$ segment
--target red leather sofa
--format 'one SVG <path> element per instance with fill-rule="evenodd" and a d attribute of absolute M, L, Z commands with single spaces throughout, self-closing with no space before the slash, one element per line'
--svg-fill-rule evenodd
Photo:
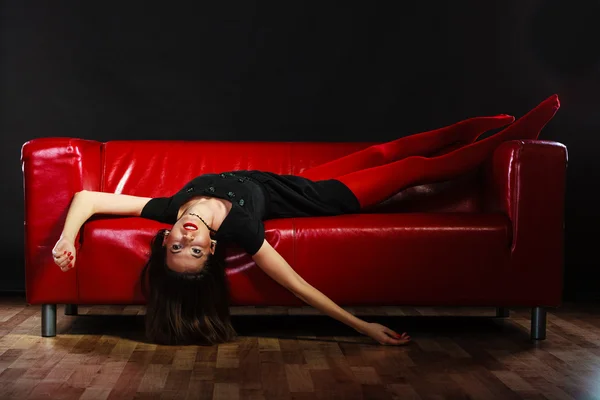
<path fill-rule="evenodd" d="M 558 142 L 517 140 L 503 143 L 480 168 L 451 181 L 412 187 L 362 214 L 270 220 L 265 222 L 266 238 L 303 278 L 341 305 L 497 306 L 498 316 L 507 316 L 507 306 L 532 307 L 532 339 L 545 339 L 546 307 L 560 306 L 563 281 L 563 227 L 567 148 Z M 39 138 L 23 144 L 21 161 L 24 175 L 26 299 L 29 304 L 42 304 L 42 336 L 56 335 L 56 303 L 67 304 L 66 313 L 76 314 L 78 304 L 145 304 L 138 277 L 149 253 L 149 240 L 163 224 L 133 217 L 95 216 L 85 223 L 78 238 L 78 256 L 76 268 L 64 273 L 53 263 L 51 251 L 61 232 L 73 194 L 82 189 L 153 197 L 171 195 L 190 179 L 203 173 L 242 169 L 256 169 L 292 174 L 374 144 L 368 143 L 168 141 L 119 141 L 101 142 L 71 138 Z M 269 305 L 302 306 L 303 302 L 271 279 L 241 249 L 231 248 L 228 254 L 228 277 L 231 287 L 231 305 Z"/>

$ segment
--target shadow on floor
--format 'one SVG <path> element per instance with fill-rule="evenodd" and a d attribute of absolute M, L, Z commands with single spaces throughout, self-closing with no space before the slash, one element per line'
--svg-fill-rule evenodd
<path fill-rule="evenodd" d="M 407 331 L 416 342 L 421 337 L 475 338 L 483 340 L 509 336 L 513 341 L 529 341 L 529 331 L 508 319 L 490 317 L 468 316 L 404 316 L 400 317 L 382 316 L 369 316 L 363 318 L 367 321 L 381 324 L 399 333 Z M 301 337 L 305 340 L 315 340 L 324 341 L 333 336 L 352 338 L 353 343 L 357 342 L 356 338 L 365 338 L 364 344 L 378 344 L 351 328 L 327 316 L 251 315 L 232 315 L 232 323 L 239 336 L 262 337 L 289 339 Z M 68 325 L 59 326 L 56 332 L 60 335 L 69 334 L 110 335 L 146 343 L 144 332 L 144 316 L 100 315 L 79 315 L 73 317 Z M 306 338 L 303 336 L 317 336 L 317 339 Z"/>

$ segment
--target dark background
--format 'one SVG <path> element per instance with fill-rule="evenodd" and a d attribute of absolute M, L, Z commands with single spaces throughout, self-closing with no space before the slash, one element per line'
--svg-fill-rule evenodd
<path fill-rule="evenodd" d="M 341 141 L 388 140 L 445 125 L 473 116 L 505 113 L 520 116 L 550 95 L 558 92 L 563 106 L 539 137 L 567 144 L 569 155 L 566 213 L 565 300 L 600 299 L 600 282 L 594 242 L 599 224 L 595 193 L 600 171 L 596 161 L 600 123 L 598 94 L 600 87 L 599 32 L 600 1 L 537 1 L 363 2 L 359 5 L 318 2 L 204 2 L 192 9 L 165 2 L 155 5 L 139 2 L 24 2 L 15 0 L 1 2 L 0 105 L 0 156 L 2 179 L 0 291 L 24 291 L 22 174 L 20 168 L 20 148 L 25 141 L 39 137 L 68 136 L 104 141 L 119 139 L 175 139 L 316 141 Z"/>

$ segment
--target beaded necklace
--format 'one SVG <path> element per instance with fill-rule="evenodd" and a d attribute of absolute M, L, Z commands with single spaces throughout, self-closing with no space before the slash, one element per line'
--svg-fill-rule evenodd
<path fill-rule="evenodd" d="M 198 215 L 190 212 L 190 213 L 187 214 L 198 217 L 209 230 L 210 232 L 217 233 L 217 231 L 213 229 Z"/>

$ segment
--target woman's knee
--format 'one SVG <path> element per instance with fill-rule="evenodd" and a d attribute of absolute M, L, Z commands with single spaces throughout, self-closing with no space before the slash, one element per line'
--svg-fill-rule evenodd
<path fill-rule="evenodd" d="M 401 160 L 401 161 L 405 163 L 405 165 L 411 167 L 409 168 L 414 168 L 421 169 L 425 168 L 428 163 L 431 163 L 432 159 L 422 156 L 411 156 Z"/>
<path fill-rule="evenodd" d="M 391 153 L 384 143 L 383 144 L 379 144 L 369 147 L 371 159 L 378 165 L 383 165 L 392 162 L 393 158 Z"/>

